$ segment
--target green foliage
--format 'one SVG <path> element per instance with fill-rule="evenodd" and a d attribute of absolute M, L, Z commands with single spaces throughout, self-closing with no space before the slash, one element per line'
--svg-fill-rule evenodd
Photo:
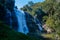
<path fill-rule="evenodd" d="M 29 2 L 28 3 L 29 6 L 33 6 L 35 4 L 31 1 Z"/>
<path fill-rule="evenodd" d="M 47 19 L 46 23 L 48 27 L 55 27 L 54 23 L 54 19 L 52 19 L 51 17 Z"/>
<path fill-rule="evenodd" d="M 48 16 L 44 16 L 43 18 L 43 22 L 47 22 L 46 21 L 48 18 Z"/>
<path fill-rule="evenodd" d="M 59 30 L 60 32 L 60 2 L 57 1 L 59 0 L 45 0 L 44 2 L 40 3 L 41 2 L 37 3 L 35 3 L 32 7 L 31 5 L 32 11 L 26 11 L 29 13 L 34 16 L 35 14 L 39 14 L 43 14 L 41 11 L 41 13 L 39 12 L 42 10 L 45 14 L 47 14 L 42 16 L 43 19 L 42 18 L 43 24 L 47 24 L 48 27 L 52 27 L 57 33 L 60 33 Z M 38 15 L 40 17 L 38 19 L 42 19 L 40 18 L 41 16 L 41 15 L 40 16 Z M 36 13 L 37 10 L 39 10 L 38 12 Z M 24 7 L 23 6 L 23 8 L 24 8 Z M 29 9 L 29 8 L 28 7 L 28 9 Z M 40 10 L 39 9 L 42 9 Z"/>
<path fill-rule="evenodd" d="M 43 7 L 46 6 L 45 8 L 47 9 L 47 10 L 44 9 L 44 7 L 43 10 L 47 11 L 46 13 L 48 14 L 48 19 L 47 18 L 45 23 L 47 24 L 48 27 L 52 27 L 53 29 L 55 29 L 56 32 L 59 33 L 60 30 L 60 17 L 59 15 L 60 13 L 59 10 L 60 10 L 60 5 L 59 5 L 60 3 L 54 0 L 49 0 L 49 1 L 47 0 L 45 1 L 45 5 L 43 4 L 44 5 Z M 48 5 L 47 4 L 48 4 Z M 47 7 L 48 6 L 48 7 Z M 47 10 L 48 10 L 48 11 Z"/>

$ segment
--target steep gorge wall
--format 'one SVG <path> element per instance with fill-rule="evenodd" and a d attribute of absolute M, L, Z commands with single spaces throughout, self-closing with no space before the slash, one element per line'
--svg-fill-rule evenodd
<path fill-rule="evenodd" d="M 5 24 L 9 26 L 12 26 L 13 29 L 17 30 L 18 26 L 16 15 L 14 11 L 15 4 L 15 0 L 0 0 L 0 21 L 1 21 Z M 12 23 L 11 24 L 11 22 L 12 22 Z"/>

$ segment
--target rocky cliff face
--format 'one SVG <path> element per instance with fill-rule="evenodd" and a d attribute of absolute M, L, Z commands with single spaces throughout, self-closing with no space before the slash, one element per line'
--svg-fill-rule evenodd
<path fill-rule="evenodd" d="M 11 11 L 12 11 L 15 5 L 15 0 L 0 0 L 0 4 L 7 8 Z"/>
<path fill-rule="evenodd" d="M 14 5 L 15 7 L 14 3 L 15 5 L 15 0 L 0 0 L 0 19 L 3 23 L 8 25 L 12 27 L 13 29 L 17 30 L 18 25 L 16 16 L 14 10 Z"/>
<path fill-rule="evenodd" d="M 32 17 L 29 13 L 25 12 L 26 19 L 27 25 L 29 29 L 29 32 L 32 33 L 37 32 L 39 29 L 37 23 L 35 23 L 34 18 L 35 17 Z"/>

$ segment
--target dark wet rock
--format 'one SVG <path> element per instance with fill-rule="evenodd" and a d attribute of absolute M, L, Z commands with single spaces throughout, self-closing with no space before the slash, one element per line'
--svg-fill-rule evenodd
<path fill-rule="evenodd" d="M 0 0 L 0 21 L 1 21 L 5 24 L 6 24 L 12 28 L 16 30 L 17 30 L 18 26 L 18 23 L 15 12 L 14 12 L 15 0 Z"/>
<path fill-rule="evenodd" d="M 26 19 L 27 25 L 29 29 L 29 31 L 34 33 L 34 31 L 35 33 L 37 29 L 38 31 L 38 27 L 34 21 L 34 19 L 29 13 L 25 12 Z"/>
<path fill-rule="evenodd" d="M 17 32 L 18 28 L 18 21 L 15 13 L 14 10 L 11 14 L 12 22 L 12 28 L 16 30 Z"/>

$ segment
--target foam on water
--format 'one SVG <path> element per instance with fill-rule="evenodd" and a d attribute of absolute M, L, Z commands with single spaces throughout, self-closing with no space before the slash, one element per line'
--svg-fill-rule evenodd
<path fill-rule="evenodd" d="M 29 32 L 28 28 L 26 24 L 25 15 L 23 11 L 16 9 L 15 10 L 16 16 L 17 16 L 19 28 L 18 26 L 18 32 L 20 32 L 26 34 Z"/>

